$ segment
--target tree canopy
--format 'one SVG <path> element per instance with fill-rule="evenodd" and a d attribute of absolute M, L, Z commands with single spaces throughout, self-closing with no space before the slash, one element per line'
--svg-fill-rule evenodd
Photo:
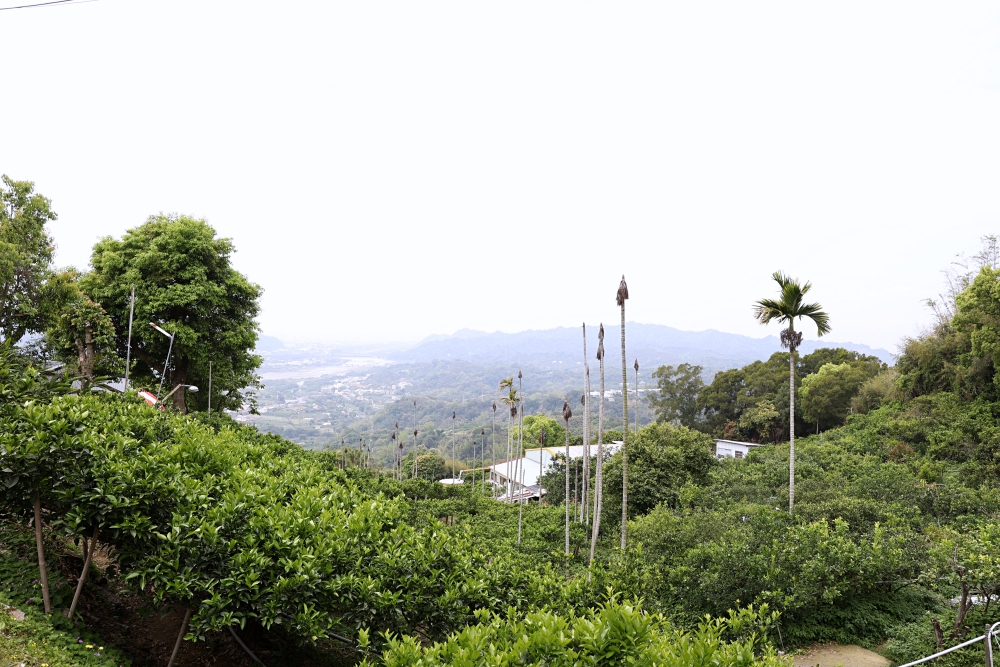
<path fill-rule="evenodd" d="M 815 423 L 817 431 L 841 425 L 851 411 L 853 398 L 864 384 L 882 370 L 882 364 L 878 362 L 826 363 L 818 371 L 804 378 L 801 392 L 802 396 L 803 416 L 806 422 Z"/>
<path fill-rule="evenodd" d="M 174 395 L 174 406 L 180 410 L 205 408 L 208 401 L 209 362 L 213 371 L 213 407 L 236 409 L 246 402 L 253 404 L 254 391 L 261 383 L 255 371 L 263 361 L 254 351 L 259 329 L 256 319 L 262 289 L 232 267 L 233 244 L 229 239 L 217 238 L 215 230 L 201 219 L 180 215 L 155 215 L 140 226 L 130 230 L 119 240 L 106 236 L 95 245 L 91 261 L 93 269 L 82 280 L 85 291 L 108 311 L 115 329 L 117 351 L 122 358 L 126 353 L 130 295 L 133 284 L 136 290 L 132 356 L 138 362 L 133 374 L 137 381 L 156 382 L 163 369 L 170 340 L 149 325 L 152 321 L 175 336 L 167 375 L 169 386 L 196 385 L 203 391 L 193 395 L 180 388 Z"/>
<path fill-rule="evenodd" d="M 48 275 L 54 249 L 52 241 L 45 229 L 45 224 L 56 218 L 48 198 L 34 192 L 34 183 L 26 181 L 15 181 L 4 175 L 0 181 L 0 342 L 8 340 L 17 343 L 28 333 L 44 330 L 46 316 L 42 299 L 42 291 Z"/>
<path fill-rule="evenodd" d="M 677 366 L 668 365 L 660 366 L 651 376 L 657 380 L 657 392 L 649 395 L 647 400 L 654 411 L 658 422 L 675 422 L 693 429 L 697 420 L 699 411 L 697 403 L 699 394 L 705 386 L 701 378 L 703 367 L 686 363 L 682 363 Z"/>

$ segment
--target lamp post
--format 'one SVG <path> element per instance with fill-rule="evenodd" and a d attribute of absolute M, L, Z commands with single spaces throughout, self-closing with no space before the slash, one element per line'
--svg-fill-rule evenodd
<path fill-rule="evenodd" d="M 158 397 L 162 391 L 163 383 L 169 362 L 170 355 L 172 351 L 172 347 L 175 335 L 166 331 L 155 323 L 151 322 L 149 324 L 156 330 L 169 338 L 170 342 L 166 359 L 157 394 Z M 170 392 L 172 395 L 173 391 Z"/>
<path fill-rule="evenodd" d="M 194 385 L 179 384 L 172 389 L 167 395 L 157 401 L 157 402 L 161 404 L 165 404 L 165 401 L 173 395 L 177 390 L 181 388 L 185 388 L 193 393 L 197 393 L 200 389 Z"/>
<path fill-rule="evenodd" d="M 130 364 L 131 344 L 135 297 L 135 285 L 133 285 L 131 291 L 129 320 L 127 346 L 125 376 L 123 391 L 128 391 Z"/>

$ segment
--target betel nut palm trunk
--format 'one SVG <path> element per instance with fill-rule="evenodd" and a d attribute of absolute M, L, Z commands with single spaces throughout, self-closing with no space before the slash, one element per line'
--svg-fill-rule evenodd
<path fill-rule="evenodd" d="M 603 423 L 605 384 L 604 345 L 603 344 L 604 334 L 603 323 L 599 327 L 597 359 L 599 360 L 600 388 L 598 407 L 598 450 L 596 464 L 596 472 L 594 502 L 593 526 L 591 538 L 591 546 L 588 567 L 592 565 L 595 555 L 601 520 L 603 495 Z"/>
<path fill-rule="evenodd" d="M 620 307 L 621 315 L 622 392 L 623 402 L 623 434 L 622 457 L 622 503 L 621 536 L 620 546 L 623 551 L 626 547 L 627 531 L 627 496 L 628 464 L 627 453 L 629 420 L 628 415 L 627 366 L 625 339 L 625 300 L 629 299 L 627 286 L 623 275 L 617 294 L 617 303 Z"/>
<path fill-rule="evenodd" d="M 589 369 L 586 348 L 586 326 L 584 322 L 583 330 L 584 381 L 583 412 L 584 425 L 583 429 L 584 443 L 584 452 L 582 502 L 583 510 L 582 521 L 584 525 L 589 525 L 590 476 L 590 460 L 591 456 L 590 443 L 590 412 L 589 408 L 590 392 L 590 382 Z"/>
<path fill-rule="evenodd" d="M 568 402 L 568 398 L 564 399 L 563 414 L 565 429 L 565 491 L 564 506 L 565 504 L 565 555 L 568 556 L 570 547 L 570 493 L 569 472 L 570 452 L 569 429 L 568 422 L 572 415 L 570 407 Z"/>
<path fill-rule="evenodd" d="M 793 323 L 789 321 L 789 329 L 782 334 L 788 333 L 790 373 L 789 378 L 790 409 L 789 416 L 789 511 L 791 514 L 794 506 L 795 484 L 795 369 L 795 358 L 797 343 L 796 338 L 801 339 L 801 335 L 794 331 Z"/>

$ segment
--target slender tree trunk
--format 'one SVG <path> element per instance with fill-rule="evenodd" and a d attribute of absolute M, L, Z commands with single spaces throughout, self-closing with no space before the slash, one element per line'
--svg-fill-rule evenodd
<path fill-rule="evenodd" d="M 568 420 L 565 420 L 565 455 L 566 453 L 565 477 L 565 555 L 569 557 L 570 541 L 570 478 L 569 474 L 570 456 L 569 431 Z"/>
<path fill-rule="evenodd" d="M 186 373 L 188 364 L 179 357 L 175 356 L 175 367 L 174 371 L 171 375 L 171 385 L 176 386 L 186 384 Z M 180 387 L 174 394 L 172 398 L 175 409 L 182 414 L 186 413 L 185 387 Z"/>
<path fill-rule="evenodd" d="M 180 649 L 183 638 L 185 636 L 189 621 L 192 614 L 191 609 L 187 608 L 185 612 L 177 639 L 167 667 L 173 667 L 174 664 Z"/>
<path fill-rule="evenodd" d="M 522 527 L 523 517 L 523 506 L 526 501 L 523 494 L 524 490 L 524 468 L 526 463 L 523 442 L 523 414 L 524 410 L 523 393 L 520 375 L 519 372 L 519 393 L 521 396 L 518 414 L 519 426 L 518 438 L 519 460 L 519 465 L 521 470 L 521 474 L 520 478 L 521 482 L 522 496 L 519 505 L 518 536 L 518 545 L 521 544 Z"/>
<path fill-rule="evenodd" d="M 86 536 L 83 537 L 84 555 L 85 555 L 83 567 L 70 608 L 69 617 L 72 622 L 86 580 L 89 574 L 89 569 L 97 539 L 99 528 L 95 528 L 93 537 L 88 547 Z"/>
<path fill-rule="evenodd" d="M 46 615 L 51 614 L 51 605 L 47 573 L 47 568 L 44 551 L 40 497 L 39 493 L 34 493 L 34 515 L 36 543 L 40 576 L 40 582 L 42 587 L 44 611 Z"/>
<path fill-rule="evenodd" d="M 634 432 L 637 436 L 638 432 L 638 414 L 640 405 L 638 375 L 638 363 L 636 359 L 636 363 L 634 381 L 635 386 L 634 388 L 635 392 L 634 421 L 635 427 Z"/>
<path fill-rule="evenodd" d="M 539 473 L 538 478 L 539 500 L 539 506 L 543 505 L 542 504 L 542 486 L 541 482 L 543 473 L 543 448 L 540 442 L 539 451 Z"/>
<path fill-rule="evenodd" d="M 793 514 L 795 487 L 795 448 L 794 450 L 795 426 L 795 353 L 796 347 L 794 344 L 789 347 L 790 351 L 790 382 L 789 386 L 790 396 L 790 420 L 789 424 L 790 442 L 789 483 L 789 513 Z M 790 321 L 789 327 L 792 329 L 792 325 Z"/>
<path fill-rule="evenodd" d="M 495 430 L 495 417 L 496 413 L 495 406 L 495 401 L 493 407 L 491 427 L 492 438 L 492 453 L 493 465 L 495 465 L 497 461 L 496 451 Z M 495 490 L 491 488 L 491 495 L 495 494 Z"/>
<path fill-rule="evenodd" d="M 507 412 L 508 420 L 507 443 L 506 451 L 507 471 L 508 482 L 505 494 L 509 503 L 513 501 L 513 485 L 516 480 L 516 473 L 514 470 L 514 466 L 512 454 L 512 424 L 513 416 L 508 408 Z"/>
<path fill-rule="evenodd" d="M 580 512 L 580 465 L 575 458 L 573 461 L 573 520 L 579 524 L 583 516 Z"/>
<path fill-rule="evenodd" d="M 603 421 L 605 385 L 604 378 L 604 360 L 602 355 L 600 359 L 600 390 L 598 416 L 598 435 L 595 485 L 593 527 L 591 541 L 591 547 L 588 567 L 592 565 L 595 555 L 601 521 L 603 488 Z"/>
<path fill-rule="evenodd" d="M 590 391 L 589 369 L 586 348 L 586 326 L 584 322 L 583 327 L 583 349 L 585 382 L 584 387 L 583 417 L 584 421 L 583 435 L 584 441 L 583 486 L 582 494 L 583 523 L 589 526 L 589 519 L 588 515 L 589 505 L 590 467 L 590 415 L 589 411 Z"/>
<path fill-rule="evenodd" d="M 623 441 L 622 452 L 623 477 L 622 500 L 621 548 L 626 549 L 627 529 L 627 492 L 628 470 L 627 447 L 629 426 L 628 413 L 627 368 L 625 341 L 625 310 L 623 301 L 621 308 L 621 340 L 622 362 L 622 385 L 623 407 Z"/>
<path fill-rule="evenodd" d="M 95 347 L 93 339 L 93 331 L 92 326 L 88 324 L 85 328 L 86 365 L 81 368 L 81 372 L 87 380 L 92 380 L 94 375 L 95 355 Z"/>

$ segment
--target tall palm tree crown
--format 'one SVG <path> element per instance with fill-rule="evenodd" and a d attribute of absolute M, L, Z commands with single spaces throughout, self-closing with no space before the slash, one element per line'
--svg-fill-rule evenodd
<path fill-rule="evenodd" d="M 767 324 L 773 321 L 789 325 L 781 333 L 782 346 L 789 349 L 790 376 L 789 381 L 790 403 L 789 432 L 790 441 L 789 484 L 789 514 L 794 509 L 795 475 L 794 432 L 795 408 L 795 353 L 802 340 L 802 333 L 794 330 L 795 319 L 811 319 L 817 327 L 817 335 L 821 337 L 830 332 L 829 316 L 818 303 L 804 303 L 803 298 L 811 290 L 811 284 L 807 282 L 803 284 L 797 279 L 790 278 L 779 271 L 771 275 L 779 287 L 779 299 L 763 299 L 755 303 L 753 307 L 755 317 L 762 324 Z"/>

